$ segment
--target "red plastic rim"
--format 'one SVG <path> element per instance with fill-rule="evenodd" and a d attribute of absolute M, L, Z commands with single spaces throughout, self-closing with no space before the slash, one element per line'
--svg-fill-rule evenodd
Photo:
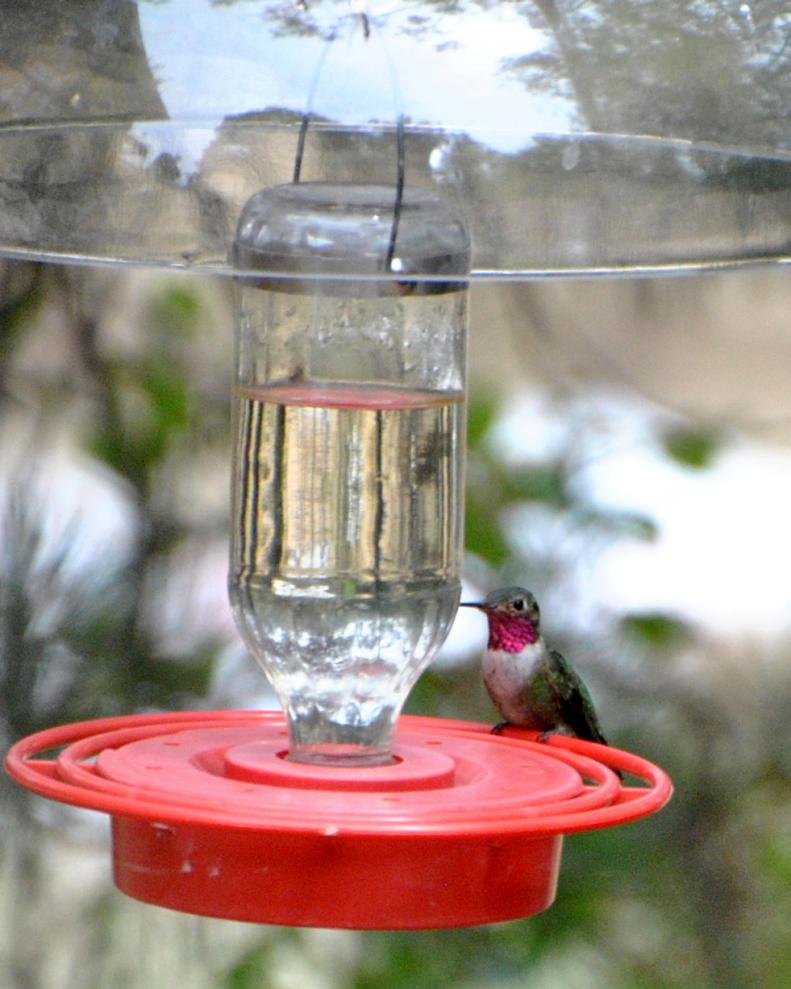
<path fill-rule="evenodd" d="M 287 732 L 280 712 L 223 711 L 128 716 L 62 726 L 23 739 L 8 752 L 5 768 L 19 784 L 47 798 L 109 813 L 113 818 L 115 882 L 133 897 L 192 912 L 262 922 L 348 927 L 436 927 L 488 922 L 532 914 L 552 903 L 563 835 L 633 821 L 661 809 L 673 792 L 669 778 L 657 766 L 629 752 L 558 736 L 539 744 L 534 733 L 515 730 L 492 736 L 488 725 L 404 716 L 398 723 L 394 765 L 346 770 L 292 763 L 283 758 Z M 643 780 L 648 786 L 623 786 L 613 770 L 623 770 Z"/>

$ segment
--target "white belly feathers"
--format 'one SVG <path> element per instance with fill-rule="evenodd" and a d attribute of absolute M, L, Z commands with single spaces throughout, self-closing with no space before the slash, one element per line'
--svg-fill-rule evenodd
<path fill-rule="evenodd" d="M 524 694 L 526 685 L 546 656 L 544 642 L 527 645 L 520 653 L 512 653 L 502 650 L 487 650 L 483 658 L 482 669 L 484 684 L 505 720 L 518 725 L 524 718 L 526 712 Z"/>

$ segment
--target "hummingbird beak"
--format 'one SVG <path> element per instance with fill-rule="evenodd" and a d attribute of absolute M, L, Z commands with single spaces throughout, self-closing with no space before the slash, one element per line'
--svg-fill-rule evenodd
<path fill-rule="evenodd" d="M 460 607 L 469 607 L 476 608 L 481 610 L 485 610 L 485 605 L 481 602 L 460 602 Z"/>

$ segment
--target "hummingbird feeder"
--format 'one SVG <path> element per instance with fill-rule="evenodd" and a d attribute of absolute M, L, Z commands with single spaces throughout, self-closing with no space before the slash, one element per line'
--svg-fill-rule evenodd
<path fill-rule="evenodd" d="M 589 742 L 512 730 L 494 736 L 485 725 L 399 715 L 406 696 L 443 641 L 460 600 L 466 330 L 469 285 L 542 276 L 653 273 L 788 261 L 791 159 L 771 130 L 770 96 L 759 87 L 729 87 L 697 8 L 686 13 L 655 4 L 654 19 L 675 18 L 672 32 L 651 20 L 619 19 L 602 3 L 591 20 L 576 6 L 492 4 L 438 11 L 428 0 L 398 10 L 311 0 L 310 4 L 117 3 L 45 3 L 47 39 L 27 8 L 4 13 L 1 49 L 15 81 L 0 107 L 0 254 L 42 261 L 151 267 L 235 278 L 238 287 L 230 596 L 239 630 L 279 695 L 284 713 L 235 711 L 141 714 L 56 727 L 18 741 L 5 760 L 12 778 L 38 795 L 110 814 L 116 884 L 142 901 L 209 916 L 280 924 L 361 928 L 422 928 L 473 925 L 527 916 L 549 907 L 554 897 L 563 835 L 634 821 L 663 807 L 672 789 L 663 771 L 636 755 Z M 735 59 L 770 49 L 769 27 L 745 17 L 727 28 Z M 675 37 L 684 36 L 687 76 L 676 59 L 653 60 L 650 36 Z M 616 771 L 636 776 L 642 785 L 623 785 Z"/>

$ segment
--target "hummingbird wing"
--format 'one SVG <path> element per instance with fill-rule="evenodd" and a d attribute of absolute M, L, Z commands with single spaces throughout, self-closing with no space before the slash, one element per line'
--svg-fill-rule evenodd
<path fill-rule="evenodd" d="M 578 738 L 606 744 L 591 697 L 583 681 L 573 668 L 558 651 L 550 650 L 553 674 L 550 679 L 563 722 Z"/>

